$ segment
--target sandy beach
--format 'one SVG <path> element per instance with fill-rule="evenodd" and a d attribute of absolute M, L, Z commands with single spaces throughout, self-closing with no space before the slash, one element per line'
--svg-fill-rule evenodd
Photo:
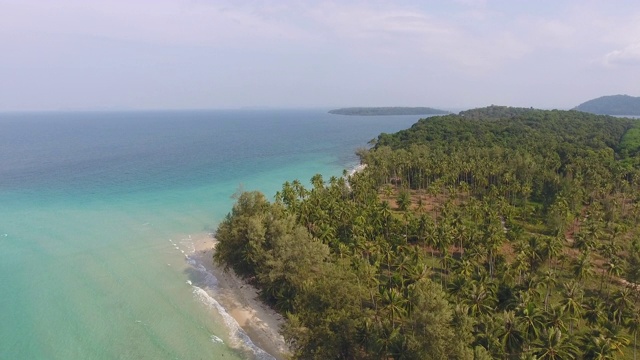
<path fill-rule="evenodd" d="M 289 353 L 284 338 L 279 334 L 279 330 L 284 321 L 283 317 L 267 306 L 259 299 L 257 290 L 234 274 L 231 269 L 225 272 L 223 268 L 213 264 L 212 257 L 217 241 L 208 233 L 192 237 L 194 252 L 189 256 L 205 267 L 207 271 L 217 278 L 217 290 L 216 299 L 235 320 L 251 339 L 253 343 L 279 360 L 288 358 Z"/>

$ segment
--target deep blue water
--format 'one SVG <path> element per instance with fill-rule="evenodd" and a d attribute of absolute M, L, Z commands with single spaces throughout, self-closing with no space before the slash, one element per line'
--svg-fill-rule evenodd
<path fill-rule="evenodd" d="M 354 151 L 382 132 L 392 132 L 408 127 L 419 118 L 414 116 L 376 117 L 351 117 L 331 115 L 322 110 L 277 110 L 259 111 L 229 111 L 97 112 L 59 113 L 0 113 L 0 309 L 0 358 L 60 359 L 79 358 L 216 358 L 224 354 L 227 358 L 252 358 L 252 352 L 234 345 L 225 319 L 203 303 L 185 282 L 184 259 L 168 240 L 212 230 L 232 206 L 231 196 L 238 188 L 262 190 L 271 198 L 285 180 L 299 179 L 305 183 L 316 173 L 339 177 L 344 169 L 357 165 Z M 211 340 L 213 335 L 225 340 L 224 344 Z"/>

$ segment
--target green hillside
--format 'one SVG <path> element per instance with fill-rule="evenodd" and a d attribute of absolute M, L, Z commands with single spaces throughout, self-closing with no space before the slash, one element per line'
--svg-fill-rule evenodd
<path fill-rule="evenodd" d="M 627 95 L 613 95 L 611 96 L 605 96 L 590 100 L 581 104 L 573 109 L 576 110 L 598 114 L 615 115 L 625 115 L 640 116 L 640 97 L 634 97 Z"/>
<path fill-rule="evenodd" d="M 358 152 L 366 169 L 347 178 L 313 176 L 310 188 L 298 181 L 286 182 L 272 203 L 258 192 L 241 193 L 232 211 L 218 227 L 216 261 L 230 267 L 260 288 L 262 298 L 289 319 L 283 331 L 296 359 L 633 359 L 640 327 L 639 287 L 640 275 L 640 160 L 632 150 L 638 136 L 630 134 L 624 147 L 620 142 L 636 124 L 635 120 L 570 111 L 548 111 L 494 106 L 451 115 L 422 119 L 408 129 L 392 134 L 381 134 L 373 148 Z"/>

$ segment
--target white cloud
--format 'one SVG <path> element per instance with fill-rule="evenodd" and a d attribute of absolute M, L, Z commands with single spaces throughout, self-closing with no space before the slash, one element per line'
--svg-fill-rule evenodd
<path fill-rule="evenodd" d="M 303 2 L 278 0 L 91 0 L 0 0 L 0 76 L 36 93 L 45 75 L 56 74 L 85 85 L 121 83 L 122 90 L 110 92 L 128 100 L 126 88 L 135 88 L 142 93 L 150 80 L 166 85 L 166 97 L 158 92 L 156 101 L 161 104 L 169 99 L 197 105 L 192 99 L 201 98 L 201 106 L 221 104 L 263 103 L 293 105 L 305 102 L 304 89 L 314 89 L 313 98 L 318 104 L 352 100 L 356 102 L 419 103 L 423 97 L 438 102 L 512 103 L 533 99 L 542 105 L 547 98 L 560 103 L 569 95 L 583 97 L 586 91 L 598 92 L 606 85 L 618 92 L 638 93 L 639 75 L 618 73 L 628 72 L 621 64 L 640 64 L 640 6 L 636 0 L 622 0 L 616 3 L 572 0 L 564 2 L 526 2 L 471 0 L 434 1 L 402 0 L 312 0 Z M 78 67 L 88 68 L 95 78 L 91 83 L 78 76 Z M 25 102 L 46 101 L 45 97 L 24 96 Z M 77 94 L 71 89 L 66 96 L 71 103 Z M 176 88 L 184 88 L 184 96 L 171 93 Z M 557 84 L 567 84 L 561 93 Z"/>
<path fill-rule="evenodd" d="M 293 22 L 280 20 L 277 5 L 239 5 L 222 1 L 210 2 L 183 0 L 177 1 L 165 0 L 115 1 L 101 0 L 88 2 L 79 0 L 66 0 L 64 1 L 36 3 L 32 2 L 0 4 L 0 38 L 5 36 L 9 38 L 15 33 L 54 34 L 71 37 L 84 36 L 100 37 L 117 40 L 173 45 L 192 45 L 196 46 L 227 45 L 247 40 L 268 41 L 303 41 L 309 34 Z"/>
<path fill-rule="evenodd" d="M 632 43 L 620 50 L 615 50 L 609 53 L 604 56 L 604 64 L 609 66 L 618 65 L 640 65 L 640 41 L 638 42 Z"/>

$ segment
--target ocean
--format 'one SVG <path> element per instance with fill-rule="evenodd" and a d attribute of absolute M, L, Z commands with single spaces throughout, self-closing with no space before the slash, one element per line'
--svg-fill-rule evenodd
<path fill-rule="evenodd" d="M 284 181 L 298 179 L 306 185 L 316 172 L 328 179 L 358 165 L 354 151 L 382 132 L 395 132 L 417 122 L 418 116 L 367 117 L 331 115 L 324 110 L 214 110 L 200 111 L 0 113 L 0 359 L 221 359 L 270 358 L 235 331 L 222 310 L 205 301 L 188 281 L 183 251 L 189 252 L 188 236 L 212 232 L 232 207 L 232 196 L 238 189 L 263 191 L 271 200 Z"/>

